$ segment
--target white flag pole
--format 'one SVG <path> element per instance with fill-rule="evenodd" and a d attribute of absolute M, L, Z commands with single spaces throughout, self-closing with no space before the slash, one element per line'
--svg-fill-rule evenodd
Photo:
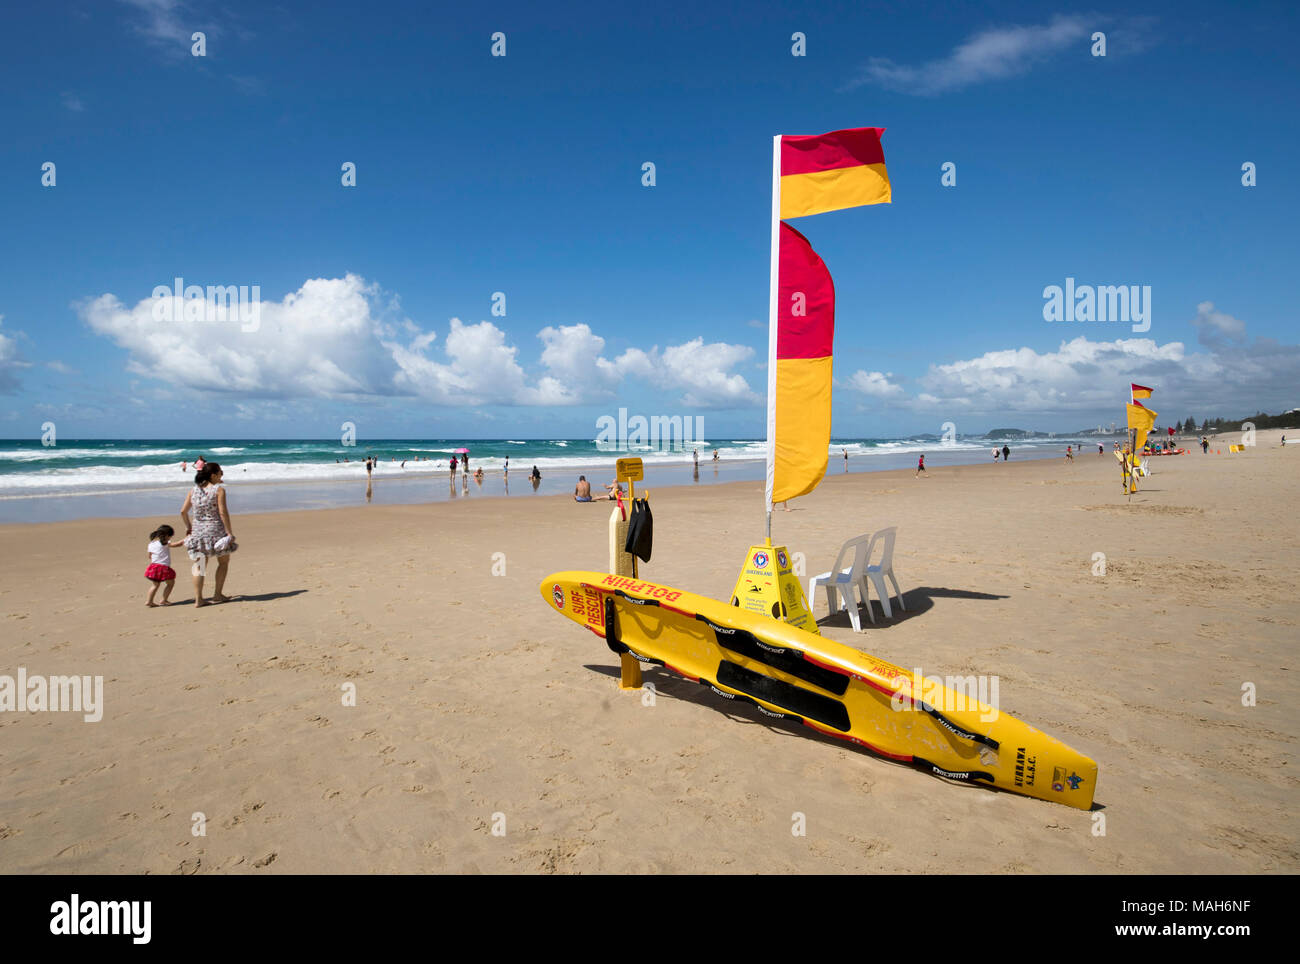
<path fill-rule="evenodd" d="M 776 424 L 777 352 L 778 327 L 777 310 L 779 271 L 780 185 L 781 135 L 774 135 L 773 142 L 772 198 L 769 309 L 768 383 L 767 412 L 766 509 L 766 540 L 770 545 L 774 487 Z"/>

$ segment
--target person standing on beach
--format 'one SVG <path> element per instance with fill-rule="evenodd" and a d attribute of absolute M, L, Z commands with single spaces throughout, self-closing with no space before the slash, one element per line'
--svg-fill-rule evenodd
<path fill-rule="evenodd" d="M 715 462 L 719 461 L 718 449 L 713 450 L 712 460 Z"/>
<path fill-rule="evenodd" d="M 453 455 L 450 461 L 450 469 L 451 475 L 454 479 L 457 471 L 458 463 L 457 458 Z"/>
<path fill-rule="evenodd" d="M 926 471 L 924 461 L 924 455 L 923 453 L 919 455 L 917 469 L 914 478 L 922 475 Z"/>
<path fill-rule="evenodd" d="M 1072 462 L 1073 458 L 1072 446 L 1067 445 L 1067 449 L 1065 457 L 1065 461 Z"/>
<path fill-rule="evenodd" d="M 1207 454 L 1208 450 L 1208 440 L 1206 436 L 1202 436 L 1200 444 L 1203 450 L 1203 454 Z"/>
<path fill-rule="evenodd" d="M 209 605 L 203 598 L 202 592 L 209 560 L 217 559 L 216 583 L 213 602 L 228 602 L 223 590 L 228 570 L 229 556 L 237 549 L 226 501 L 226 493 L 222 483 L 223 473 L 219 463 L 208 463 L 196 474 L 194 487 L 187 496 L 181 510 L 181 517 L 187 530 L 183 544 L 193 562 L 192 573 L 194 580 L 196 607 Z M 194 512 L 193 524 L 190 519 L 191 508 Z"/>
<path fill-rule="evenodd" d="M 696 470 L 698 470 L 698 449 L 693 450 L 693 463 Z"/>
<path fill-rule="evenodd" d="M 504 475 L 508 476 L 509 466 L 509 457 L 507 454 L 504 461 Z"/>
<path fill-rule="evenodd" d="M 995 462 L 999 460 L 1000 453 L 998 448 L 995 446 L 992 450 L 993 460 Z"/>
<path fill-rule="evenodd" d="M 1001 450 L 1004 462 L 1009 460 L 1010 449 L 1005 443 Z"/>
<path fill-rule="evenodd" d="M 172 541 L 174 529 L 165 523 L 151 533 L 147 548 L 150 558 L 150 563 L 145 570 L 145 577 L 151 584 L 146 603 L 148 607 L 155 608 L 159 605 L 165 606 L 170 604 L 170 597 L 176 576 L 175 572 L 171 567 L 170 548 L 183 546 L 183 541 Z M 160 585 L 164 590 L 161 603 L 155 603 L 154 599 Z"/>
<path fill-rule="evenodd" d="M 848 454 L 846 448 L 842 450 L 846 473 L 848 470 Z"/>

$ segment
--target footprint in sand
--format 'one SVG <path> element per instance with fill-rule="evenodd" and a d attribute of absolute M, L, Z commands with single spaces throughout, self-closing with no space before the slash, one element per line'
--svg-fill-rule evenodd
<path fill-rule="evenodd" d="M 272 852 L 252 863 L 255 868 L 261 868 L 267 866 L 276 860 L 278 855 L 276 852 Z"/>
<path fill-rule="evenodd" d="M 201 858 L 187 858 L 179 863 L 172 873 L 175 875 L 181 875 L 188 876 L 196 874 L 200 868 L 201 864 Z"/>

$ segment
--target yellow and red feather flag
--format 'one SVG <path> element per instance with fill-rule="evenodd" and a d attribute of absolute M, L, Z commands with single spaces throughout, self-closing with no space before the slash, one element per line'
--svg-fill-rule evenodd
<path fill-rule="evenodd" d="M 1135 402 L 1139 399 L 1148 399 L 1152 396 L 1153 389 L 1133 383 L 1131 383 L 1131 400 Z"/>
<path fill-rule="evenodd" d="M 769 319 L 767 507 L 813 491 L 826 472 L 831 433 L 832 377 L 835 294 L 831 275 L 806 238 L 782 220 L 866 205 L 891 202 L 891 191 L 880 141 L 884 128 L 855 128 L 811 136 L 775 136 L 774 142 L 771 273 Z"/>
<path fill-rule="evenodd" d="M 835 293 L 830 273 L 803 234 L 783 222 L 780 231 L 775 368 L 769 372 L 769 391 L 775 400 L 771 437 L 774 456 L 774 475 L 769 503 L 783 502 L 810 492 L 821 481 L 826 470 L 831 429 L 832 375 Z"/>

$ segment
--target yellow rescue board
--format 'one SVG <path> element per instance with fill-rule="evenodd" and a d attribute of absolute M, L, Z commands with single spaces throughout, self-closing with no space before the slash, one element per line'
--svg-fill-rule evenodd
<path fill-rule="evenodd" d="M 1086 810 L 1093 804 L 1098 764 L 1065 744 L 975 698 L 937 683 L 918 683 L 915 692 L 910 671 L 780 621 L 744 611 L 720 601 L 627 576 L 570 570 L 548 576 L 540 585 L 541 595 L 550 607 L 600 636 L 617 653 L 629 652 L 643 662 L 658 663 L 683 676 L 710 686 L 722 697 L 753 703 L 764 713 L 790 719 L 953 781 L 997 788 Z"/>

